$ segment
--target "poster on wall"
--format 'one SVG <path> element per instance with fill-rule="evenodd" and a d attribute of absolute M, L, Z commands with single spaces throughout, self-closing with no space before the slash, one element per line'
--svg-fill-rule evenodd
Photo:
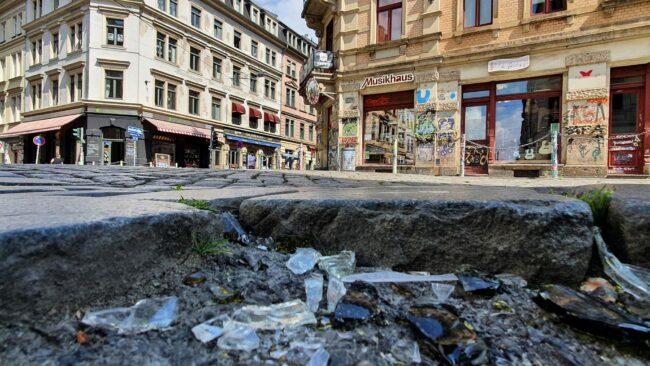
<path fill-rule="evenodd" d="M 354 148 L 347 148 L 343 150 L 342 155 L 343 155 L 342 170 L 349 171 L 354 171 L 356 167 L 356 152 Z"/>
<path fill-rule="evenodd" d="M 156 153 L 155 156 L 155 166 L 158 167 L 169 168 L 171 163 L 171 156 L 168 154 L 162 154 Z"/>

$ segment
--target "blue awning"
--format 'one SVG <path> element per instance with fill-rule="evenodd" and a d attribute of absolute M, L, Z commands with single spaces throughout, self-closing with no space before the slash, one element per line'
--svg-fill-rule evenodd
<path fill-rule="evenodd" d="M 256 145 L 265 146 L 275 148 L 279 148 L 282 146 L 279 144 L 269 142 L 256 140 L 242 137 L 238 136 L 230 135 L 226 134 L 225 137 L 229 140 L 238 141 Z"/>

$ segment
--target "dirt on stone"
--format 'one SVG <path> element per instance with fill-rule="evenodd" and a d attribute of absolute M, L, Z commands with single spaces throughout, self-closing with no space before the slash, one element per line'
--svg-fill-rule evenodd
<path fill-rule="evenodd" d="M 0 365 L 194 365 L 209 364 L 232 365 L 256 365 L 260 364 L 305 365 L 320 346 L 329 352 L 331 365 L 397 365 L 412 364 L 413 360 L 405 347 L 421 340 L 405 319 L 413 306 L 435 306 L 430 283 L 364 284 L 365 289 L 372 288 L 376 316 L 372 320 L 334 329 L 332 315 L 323 313 L 328 301 L 323 299 L 317 316 L 318 324 L 276 331 L 257 331 L 261 346 L 250 352 L 221 350 L 214 341 L 203 344 L 192 335 L 191 327 L 219 315 L 230 314 L 244 305 L 268 305 L 306 297 L 303 281 L 309 274 L 295 275 L 285 267 L 288 255 L 230 243 L 227 247 L 229 253 L 202 257 L 195 254 L 179 259 L 178 265 L 167 271 L 144 277 L 135 273 L 127 296 L 101 298 L 86 307 L 48 314 L 39 318 L 26 319 L 17 314 L 2 314 L 2 319 L 13 319 L 0 323 Z M 650 361 L 647 345 L 631 346 L 605 339 L 599 339 L 574 330 L 537 306 L 532 299 L 537 294 L 536 290 L 525 287 L 516 277 L 504 277 L 499 292 L 482 296 L 464 293 L 459 284 L 447 303 L 487 346 L 489 363 L 496 365 L 645 365 Z M 133 335 L 120 335 L 115 332 L 84 326 L 80 320 L 87 311 L 130 306 L 141 299 L 176 295 L 179 300 L 177 316 L 169 329 Z M 420 347 L 422 365 L 446 364 L 442 358 Z M 215 298 L 209 287 L 217 285 L 237 295 L 230 302 Z M 200 283 L 184 281 L 187 276 L 200 271 L 207 281 Z M 370 271 L 374 269 L 363 268 L 357 270 Z"/>

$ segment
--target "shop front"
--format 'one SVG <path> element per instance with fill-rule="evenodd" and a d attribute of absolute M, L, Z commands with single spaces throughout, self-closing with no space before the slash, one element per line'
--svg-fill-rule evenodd
<path fill-rule="evenodd" d="M 209 144 L 211 136 L 210 129 L 183 124 L 169 122 L 152 118 L 145 118 L 146 126 L 150 137 L 146 140 L 150 142 L 150 160 L 155 162 L 162 161 L 161 165 L 198 168 L 208 168 L 210 164 L 210 155 Z"/>
<path fill-rule="evenodd" d="M 227 146 L 226 163 L 228 168 L 233 169 L 275 169 L 281 145 L 279 140 L 272 140 L 269 138 L 261 138 L 252 134 L 240 131 L 230 130 L 225 130 L 225 138 Z"/>

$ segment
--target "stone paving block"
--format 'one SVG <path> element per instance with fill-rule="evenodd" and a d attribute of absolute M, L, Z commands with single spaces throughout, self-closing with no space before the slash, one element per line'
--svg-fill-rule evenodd
<path fill-rule="evenodd" d="M 604 233 L 605 240 L 614 253 L 622 262 L 650 268 L 650 186 L 626 186 L 618 188 L 614 194 L 608 210 Z"/>
<path fill-rule="evenodd" d="M 245 200 L 240 207 L 240 220 L 256 235 L 271 236 L 279 242 L 298 247 L 306 246 L 330 252 L 347 249 L 357 252 L 358 264 L 364 266 L 382 266 L 406 270 L 422 270 L 437 273 L 455 271 L 463 265 L 470 265 L 492 273 L 514 273 L 536 283 L 557 282 L 571 284 L 578 284 L 586 274 L 592 251 L 592 217 L 590 209 L 584 202 L 558 196 L 538 194 L 526 189 L 498 189 L 485 187 L 480 190 L 459 186 L 432 187 L 416 187 L 405 189 L 322 189 L 292 194 L 269 196 Z"/>

